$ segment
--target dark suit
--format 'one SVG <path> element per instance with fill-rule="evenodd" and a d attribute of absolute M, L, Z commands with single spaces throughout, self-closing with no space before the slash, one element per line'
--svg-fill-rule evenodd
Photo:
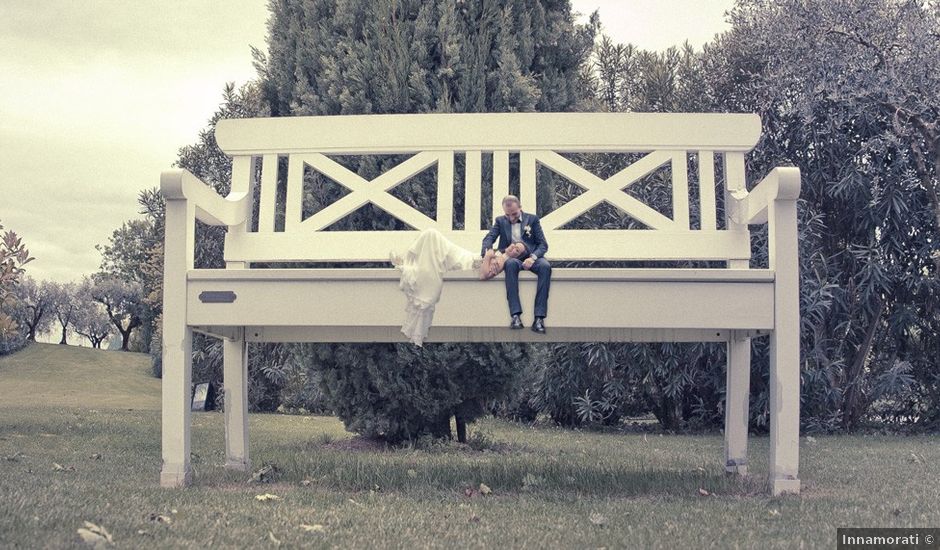
<path fill-rule="evenodd" d="M 507 258 L 504 268 L 507 298 L 511 316 L 522 313 L 518 290 L 518 277 L 525 259 L 534 256 L 535 260 L 530 269 L 538 277 L 534 316 L 539 317 L 546 317 L 551 275 L 551 264 L 543 257 L 549 247 L 541 227 L 539 218 L 534 214 L 521 212 L 521 238 L 527 252 L 519 258 Z M 483 239 L 481 255 L 484 255 L 487 249 L 491 249 L 498 236 L 497 247 L 502 253 L 512 242 L 511 224 L 506 215 L 496 217 L 493 227 Z"/>

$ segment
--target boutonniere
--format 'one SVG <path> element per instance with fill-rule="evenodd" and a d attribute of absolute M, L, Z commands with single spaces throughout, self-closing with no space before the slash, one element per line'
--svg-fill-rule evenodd
<path fill-rule="evenodd" d="M 531 235 L 531 227 L 530 225 L 526 225 L 524 228 L 524 232 L 527 237 L 530 237 Z"/>

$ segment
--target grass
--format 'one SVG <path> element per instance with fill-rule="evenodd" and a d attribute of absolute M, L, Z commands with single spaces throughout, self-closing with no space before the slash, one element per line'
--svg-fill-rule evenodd
<path fill-rule="evenodd" d="M 362 443 L 331 416 L 250 415 L 251 457 L 256 469 L 269 464 L 276 468 L 270 483 L 250 483 L 251 474 L 224 470 L 223 420 L 221 413 L 193 413 L 193 486 L 183 491 L 159 488 L 160 448 L 160 411 L 137 406 L 144 397 L 159 397 L 159 386 L 125 384 L 109 401 L 99 397 L 77 406 L 66 388 L 78 379 L 46 373 L 48 382 L 28 405 L 0 406 L 0 548 L 81 546 L 77 531 L 85 520 L 106 527 L 118 546 L 140 548 L 189 547 L 409 547 L 460 548 L 651 547 L 785 548 L 834 546 L 837 526 L 940 526 L 940 449 L 937 436 L 835 436 L 801 439 L 803 495 L 772 499 L 765 490 L 767 438 L 751 438 L 752 475 L 742 481 L 723 476 L 721 435 L 681 436 L 580 432 L 548 427 L 529 427 L 489 418 L 472 425 L 472 445 L 444 444 L 422 449 L 390 450 Z M 32 369 L 23 353 L 45 360 L 46 370 L 76 366 L 55 360 L 92 352 L 81 372 L 94 378 L 94 355 L 108 378 L 125 357 L 128 372 L 144 356 L 51 346 L 35 345 L 12 357 L 0 358 L 0 394 L 6 403 L 7 391 Z M 276 494 L 280 500 L 258 501 L 255 495 Z M 492 490 L 481 495 L 481 482 Z"/>

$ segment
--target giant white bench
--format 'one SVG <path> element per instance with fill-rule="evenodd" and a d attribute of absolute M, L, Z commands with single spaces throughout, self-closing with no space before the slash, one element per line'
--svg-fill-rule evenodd
<path fill-rule="evenodd" d="M 507 114 L 415 114 L 233 119 L 219 121 L 215 136 L 220 148 L 232 158 L 231 192 L 224 198 L 186 170 L 165 171 L 160 177 L 166 208 L 163 322 L 162 486 L 183 486 L 191 483 L 190 448 L 191 341 L 193 330 L 224 339 L 226 467 L 249 470 L 247 415 L 247 342 L 406 342 L 400 330 L 405 303 L 395 268 L 333 268 L 251 269 L 251 262 L 387 262 L 390 250 L 405 250 L 425 227 L 434 227 L 465 248 L 478 251 L 489 224 L 480 223 L 484 182 L 489 182 L 493 218 L 501 213 L 500 199 L 509 192 L 510 155 L 519 155 L 519 193 L 524 211 L 537 212 L 536 181 L 540 165 L 584 188 L 585 192 L 540 218 L 549 244 L 548 260 L 719 260 L 722 268 L 554 268 L 546 335 L 510 330 L 503 281 L 482 282 L 471 272 L 448 273 L 427 342 L 564 341 L 725 341 L 728 359 L 724 465 L 728 473 L 747 473 L 747 430 L 751 337 L 770 337 L 770 486 L 772 493 L 799 492 L 798 465 L 800 377 L 797 226 L 798 168 L 778 166 L 748 192 L 745 177 L 745 154 L 756 145 L 762 128 L 757 114 L 629 113 L 511 113 Z M 194 233 L 196 221 L 227 226 L 224 248 L 225 269 L 194 269 Z M 665 165 L 671 174 L 673 212 L 667 217 L 624 191 L 628 186 Z M 605 200 L 650 228 L 641 230 L 575 230 L 562 227 Z M 396 185 L 432 167 L 437 173 L 436 216 L 427 216 L 389 193 Z M 333 231 L 324 229 L 369 202 L 414 228 L 406 231 Z M 304 172 L 312 169 L 351 190 L 349 194 L 302 220 Z M 604 180 L 558 153 L 646 153 L 640 159 Z M 384 155 L 407 154 L 407 159 L 370 182 L 340 165 L 330 155 Z M 769 268 L 752 270 L 749 224 L 769 224 Z M 536 277 L 523 274 L 519 290 L 530 325 Z M 688 155 L 697 156 L 699 196 L 689 197 Z M 454 192 L 459 184 L 465 193 L 462 228 L 454 228 Z M 285 203 L 276 205 L 279 160 L 287 160 Z M 723 228 L 717 223 L 716 182 L 726 204 Z M 700 215 L 693 229 L 689 200 L 699 201 Z M 455 182 L 455 157 L 464 159 L 464 176 Z M 284 208 L 284 230 L 275 230 L 276 208 Z M 483 156 L 491 155 L 492 174 L 482 175 Z M 255 186 L 260 184 L 258 205 L 253 205 Z M 715 178 L 719 161 L 724 178 Z"/>

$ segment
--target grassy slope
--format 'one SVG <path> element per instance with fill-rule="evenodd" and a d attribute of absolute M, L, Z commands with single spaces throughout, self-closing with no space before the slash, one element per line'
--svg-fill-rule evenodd
<path fill-rule="evenodd" d="M 343 450 L 337 443 L 351 436 L 335 418 L 314 416 L 250 415 L 251 451 L 254 464 L 272 463 L 280 469 L 273 484 L 248 484 L 249 475 L 224 470 L 222 414 L 200 413 L 193 416 L 194 487 L 180 491 L 159 488 L 160 422 L 158 410 L 111 410 L 100 407 L 60 407 L 78 400 L 54 385 L 67 377 L 49 375 L 50 384 L 30 401 L 44 406 L 0 409 L 0 547 L 78 547 L 77 530 L 85 519 L 106 527 L 122 547 L 275 547 L 272 536 L 285 547 L 504 547 L 682 547 L 757 548 L 834 547 L 836 526 L 940 526 L 940 448 L 937 437 L 818 437 L 813 443 L 802 439 L 803 496 L 770 499 L 761 482 L 767 471 L 767 438 L 751 439 L 752 477 L 741 483 L 725 478 L 720 468 L 721 436 L 658 436 L 581 432 L 550 428 L 530 428 L 486 418 L 472 429 L 501 444 L 481 453 L 452 443 L 436 451 Z M 10 363 L 12 358 L 0 360 L 0 396 L 28 367 Z M 67 358 L 71 350 L 28 349 L 53 369 L 52 357 Z M 100 368 L 114 356 L 117 369 L 123 358 L 141 358 L 114 352 L 92 352 L 100 357 Z M 464 492 L 482 482 L 493 488 L 490 496 Z M 267 492 L 283 499 L 264 503 L 253 497 Z M 300 525 L 322 525 L 322 532 L 306 532 Z M 92 360 L 83 375 L 93 377 L 98 368 Z M 130 392 L 124 396 L 135 404 L 141 397 Z M 101 398 L 107 391 L 88 385 Z M 158 395 L 158 386 L 140 393 Z M 150 519 L 163 514 L 171 523 Z M 53 463 L 75 470 L 56 471 Z M 92 350 L 75 350 L 76 357 Z"/>
<path fill-rule="evenodd" d="M 98 350 L 76 346 L 40 343 L 35 343 L 17 353 L 0 358 L 0 407 L 21 407 L 43 404 L 62 407 L 160 409 L 161 381 L 150 375 L 150 360 L 147 354 Z"/>

